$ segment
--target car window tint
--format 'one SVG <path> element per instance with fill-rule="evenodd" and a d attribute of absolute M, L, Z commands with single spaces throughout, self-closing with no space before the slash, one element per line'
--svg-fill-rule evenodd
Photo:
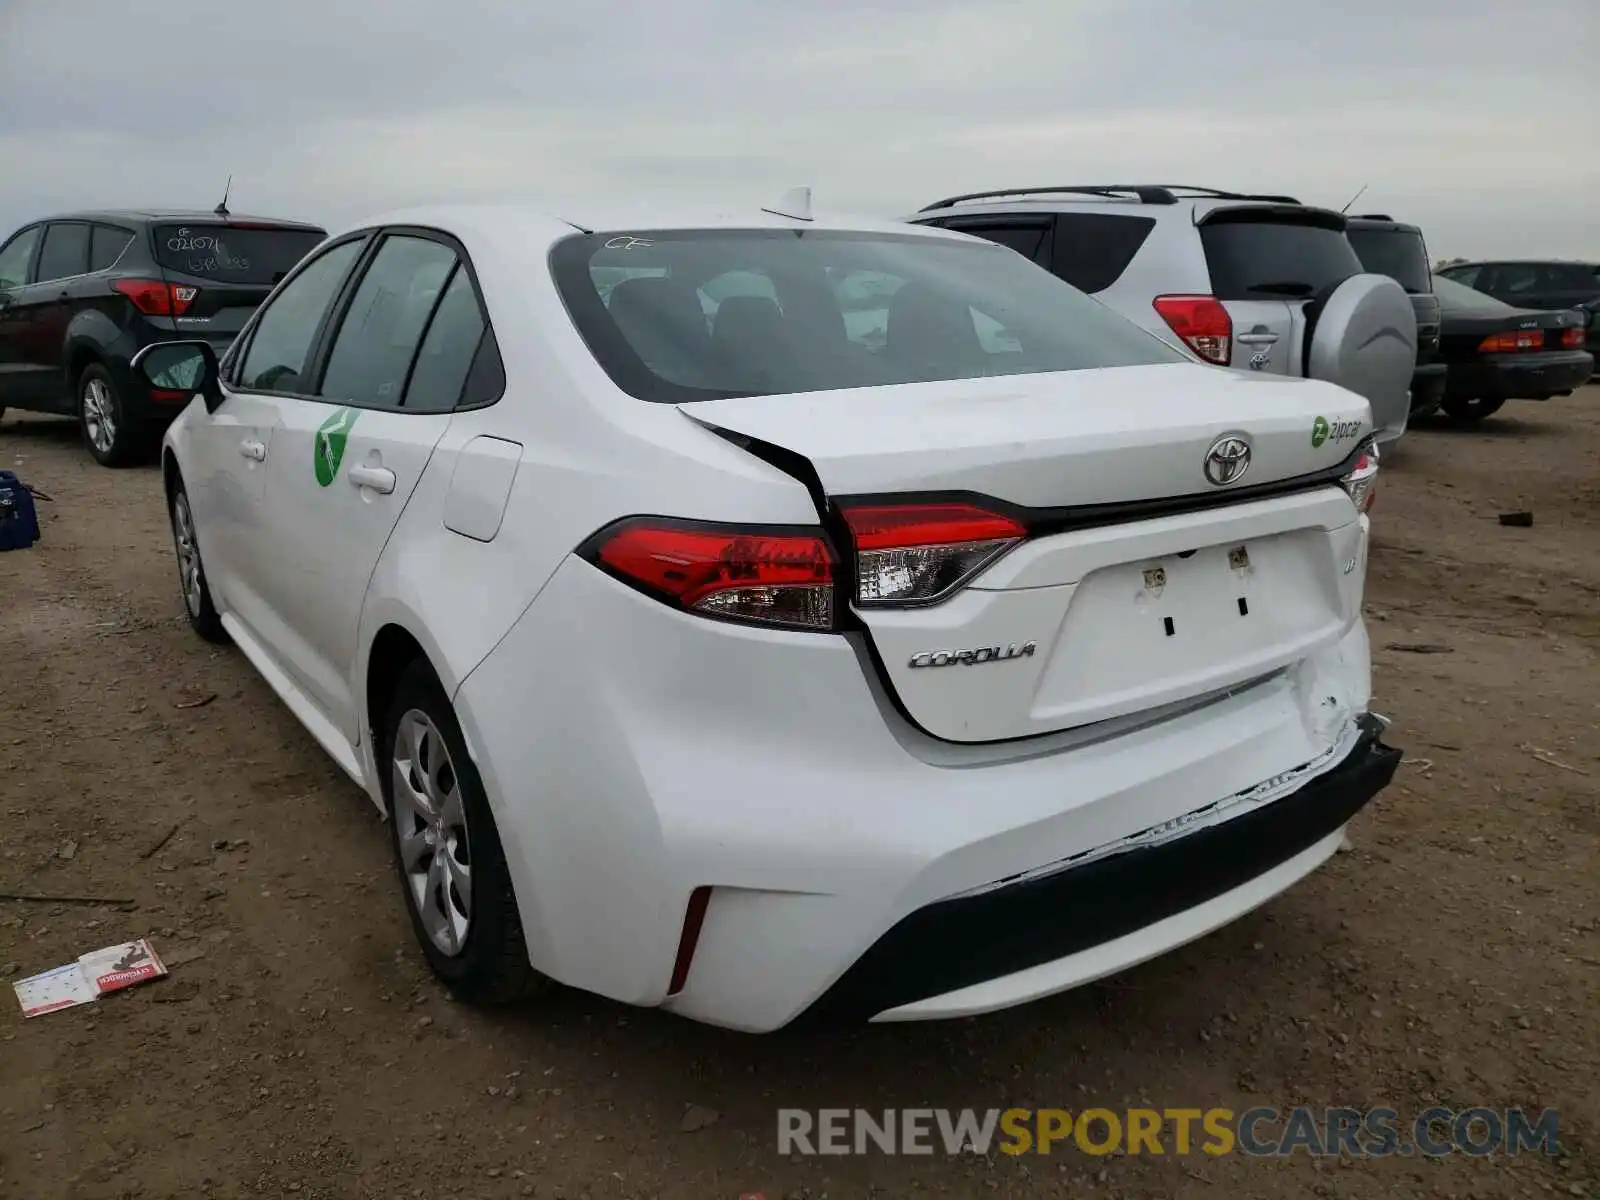
<path fill-rule="evenodd" d="M 88 271 L 96 272 L 108 269 L 115 264 L 133 238 L 133 234 L 127 230 L 116 227 L 103 225 L 95 225 L 92 230 Z"/>
<path fill-rule="evenodd" d="M 82 223 L 51 223 L 47 228 L 35 277 L 35 282 L 46 282 L 86 274 L 89 252 L 89 225 Z"/>
<path fill-rule="evenodd" d="M 677 404 L 731 395 L 768 395 L 1185 361 L 1182 354 L 1038 267 L 995 245 L 915 233 L 688 229 L 575 235 L 556 245 L 550 260 L 556 283 L 591 353 L 622 389 L 641 399 Z"/>
<path fill-rule="evenodd" d="M 1152 218 L 1083 213 L 1062 213 L 1057 218 L 1051 267 L 1059 277 L 1090 294 L 1109 288 L 1120 278 L 1153 230 L 1155 222 Z"/>
<path fill-rule="evenodd" d="M 485 321 L 466 269 L 458 265 L 451 277 L 423 339 L 405 391 L 404 406 L 408 411 L 442 412 L 451 410 L 462 402 L 464 386 L 483 337 Z"/>
<path fill-rule="evenodd" d="M 303 392 L 306 385 L 302 378 L 317 330 L 363 244 L 360 240 L 341 243 L 311 262 L 267 302 L 257 323 L 240 371 L 239 384 L 244 388 L 268 391 Z"/>
<path fill-rule="evenodd" d="M 1424 242 L 1420 234 L 1410 230 L 1375 227 L 1352 228 L 1348 232 L 1348 236 L 1366 271 L 1388 276 L 1401 284 L 1410 294 L 1422 294 L 1430 290 L 1430 276 Z"/>
<path fill-rule="evenodd" d="M 1596 285 L 1596 279 L 1590 268 L 1580 263 L 1550 263 L 1543 267 L 1543 288 L 1552 291 L 1575 291 L 1592 290 Z"/>
<path fill-rule="evenodd" d="M 1019 224 L 981 223 L 961 223 L 949 223 L 945 226 L 959 232 L 980 237 L 1013 250 L 1030 260 L 1039 261 L 1048 229 L 1048 225 L 1042 222 Z"/>
<path fill-rule="evenodd" d="M 1492 275 L 1491 287 L 1497 292 L 1514 296 L 1532 293 L 1540 288 L 1540 271 L 1537 265 L 1529 263 L 1498 264 L 1491 269 Z"/>
<path fill-rule="evenodd" d="M 1313 216 L 1276 217 L 1248 209 L 1224 209 L 1212 214 L 1199 228 L 1215 297 L 1221 300 L 1238 300 L 1310 298 L 1327 286 L 1361 273 L 1364 269 L 1342 228 Z"/>
<path fill-rule="evenodd" d="M 1453 278 L 1436 274 L 1433 278 L 1434 290 L 1443 308 L 1487 313 L 1494 312 L 1500 313 L 1512 311 L 1509 306 L 1491 296 L 1470 287 Z"/>
<path fill-rule="evenodd" d="M 358 286 L 335 337 L 318 393 L 328 399 L 362 406 L 399 408 L 404 394 L 407 375 L 426 326 L 457 259 L 453 249 L 437 241 L 409 236 L 386 237 Z"/>
<path fill-rule="evenodd" d="M 23 286 L 27 281 L 27 273 L 40 232 L 38 226 L 19 232 L 0 251 L 0 288 L 13 288 Z"/>
<path fill-rule="evenodd" d="M 1478 277 L 1483 272 L 1483 268 L 1479 266 L 1468 266 L 1464 267 L 1450 267 L 1440 273 L 1445 277 L 1468 287 L 1477 286 Z"/>

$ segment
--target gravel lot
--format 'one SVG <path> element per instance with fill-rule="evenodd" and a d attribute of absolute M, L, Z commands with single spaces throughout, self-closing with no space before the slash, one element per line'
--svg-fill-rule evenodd
<path fill-rule="evenodd" d="M 0 902 L 0 974 L 30 974 L 117 940 L 147 934 L 175 962 L 170 979 L 24 1024 L 7 989 L 0 999 L 0 1197 L 675 1197 L 1040 1196 L 1324 1197 L 1600 1195 L 1600 387 L 1542 405 L 1514 403 L 1480 430 L 1418 429 L 1385 462 L 1368 596 L 1379 702 L 1408 758 L 1393 786 L 1355 822 L 1352 851 L 1237 925 L 1124 976 L 1017 1011 L 956 1024 L 870 1028 L 842 1036 L 747 1038 L 569 993 L 529 1009 L 484 1014 L 450 1003 L 412 946 L 378 817 L 234 651 L 210 648 L 188 633 L 181 610 L 156 469 L 109 472 L 89 463 L 69 423 L 12 416 L 0 424 L 0 463 L 51 494 L 41 545 L 0 559 L 0 891 L 129 897 L 130 907 Z M 1118 1156 L 780 1159 L 774 1146 L 778 1106 L 1128 1107 L 1387 1105 L 1411 1116 L 1429 1106 L 1559 1106 L 1564 1158 L 1336 1161 Z M 1497 512 L 1531 509 L 1532 528 L 1502 528 Z"/>

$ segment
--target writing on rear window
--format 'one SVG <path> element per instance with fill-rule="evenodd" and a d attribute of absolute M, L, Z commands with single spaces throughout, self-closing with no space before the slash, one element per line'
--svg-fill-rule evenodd
<path fill-rule="evenodd" d="M 262 286 L 274 285 L 325 236 L 320 231 L 199 224 L 195 225 L 167 225 L 156 227 L 156 258 L 166 270 L 215 282 Z"/>

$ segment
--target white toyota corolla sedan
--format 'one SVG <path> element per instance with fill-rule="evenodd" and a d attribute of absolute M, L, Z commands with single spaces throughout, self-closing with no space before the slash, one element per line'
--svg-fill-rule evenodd
<path fill-rule="evenodd" d="M 1009 249 L 954 232 L 814 214 L 801 192 L 765 211 L 547 215 L 522 207 L 426 208 L 367 222 L 327 239 L 279 285 L 219 363 L 206 342 L 158 344 L 138 360 L 147 381 L 198 393 L 165 437 L 163 465 L 184 603 L 200 635 L 236 644 L 331 756 L 390 817 L 401 892 L 432 970 L 465 999 L 507 1001 L 554 982 L 752 1032 L 813 1020 L 910 1020 L 992 1011 L 1085 983 L 1204 935 L 1280 893 L 1333 855 L 1348 819 L 1389 782 L 1399 759 L 1370 709 L 1369 651 L 1361 611 L 1376 460 L 1367 401 L 1332 385 L 1201 366 Z"/>

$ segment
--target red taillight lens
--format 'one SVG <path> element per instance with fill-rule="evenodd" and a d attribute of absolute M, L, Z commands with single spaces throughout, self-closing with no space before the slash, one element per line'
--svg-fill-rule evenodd
<path fill-rule="evenodd" d="M 585 557 L 620 578 L 684 610 L 735 620 L 810 630 L 831 630 L 834 626 L 834 556 L 821 532 L 770 532 L 758 529 L 721 528 L 663 519 L 640 518 L 605 531 L 581 551 Z"/>
<path fill-rule="evenodd" d="M 1231 359 L 1232 325 L 1231 318 L 1222 303 L 1212 296 L 1182 295 L 1165 295 L 1154 298 L 1153 306 L 1170 328 L 1199 356 L 1214 364 L 1227 365 Z"/>
<path fill-rule="evenodd" d="M 1491 335 L 1483 339 L 1478 348 L 1480 353 L 1507 353 L 1542 349 L 1545 335 L 1539 330 L 1521 330 Z"/>
<path fill-rule="evenodd" d="M 841 514 L 851 533 L 856 553 L 857 604 L 869 606 L 928 604 L 944 598 L 1026 536 L 1024 526 L 1007 516 L 964 503 L 846 506 Z"/>
<path fill-rule="evenodd" d="M 1560 343 L 1563 348 L 1583 348 L 1586 342 L 1586 331 L 1580 327 L 1563 330 Z"/>
<path fill-rule="evenodd" d="M 142 314 L 154 316 L 178 316 L 185 312 L 198 294 L 198 288 L 169 284 L 161 280 L 118 280 L 113 287 L 128 298 Z"/>
<path fill-rule="evenodd" d="M 1340 483 L 1351 497 L 1359 512 L 1368 513 L 1375 503 L 1377 478 L 1379 467 L 1379 452 L 1375 443 L 1369 442 L 1359 449 L 1352 471 L 1341 477 Z"/>

